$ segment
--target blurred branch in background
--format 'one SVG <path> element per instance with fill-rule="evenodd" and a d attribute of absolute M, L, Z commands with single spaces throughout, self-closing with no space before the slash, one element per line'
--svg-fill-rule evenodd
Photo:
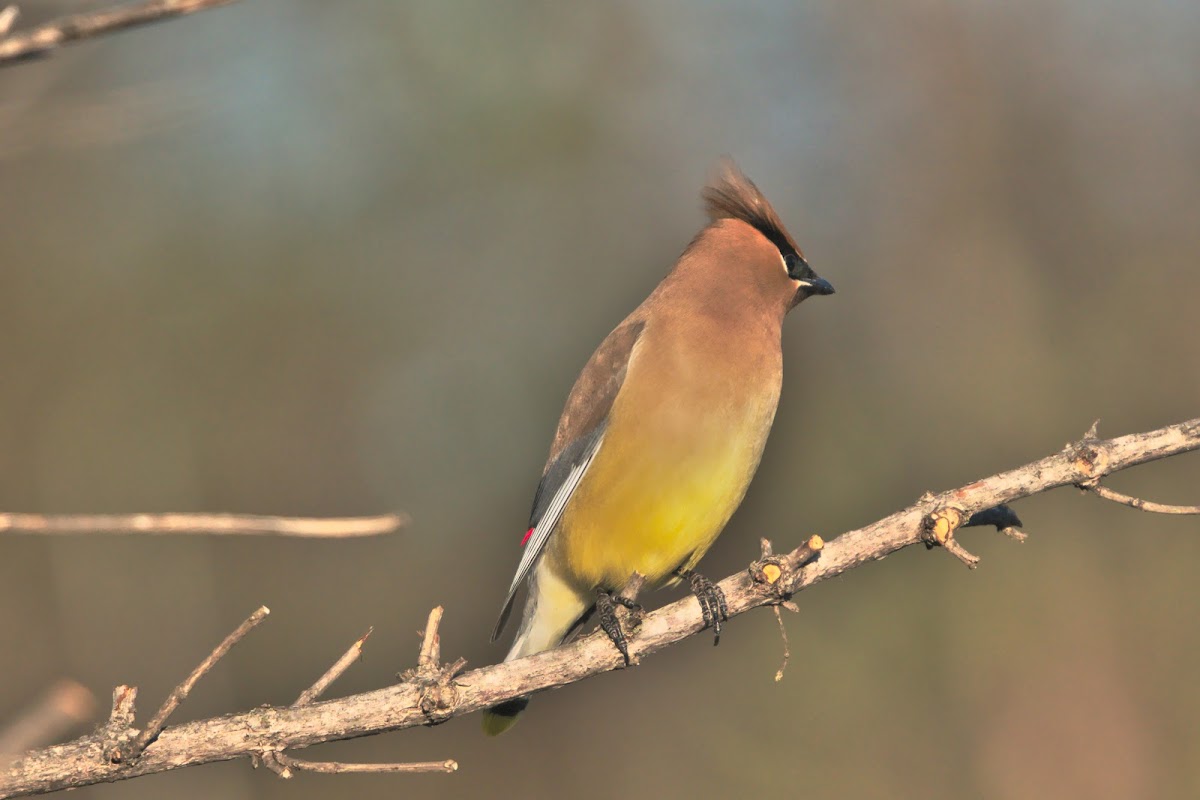
<path fill-rule="evenodd" d="M 0 67 L 28 58 L 43 55 L 65 44 L 230 4 L 237 0 L 151 0 L 145 2 L 67 16 L 26 31 L 16 33 L 0 39 Z M 11 5 L 0 11 L 0 37 L 4 37 L 18 15 L 18 6 Z"/>
<path fill-rule="evenodd" d="M 0 10 L 0 37 L 5 36 L 15 22 L 19 15 L 19 9 L 15 6 L 9 6 Z"/>
<path fill-rule="evenodd" d="M 221 513 L 177 513 L 110 515 L 48 515 L 0 512 L 0 534 L 173 534 L 238 535 L 264 535 L 323 538 L 340 538 L 381 535 L 397 531 L 409 523 L 407 515 L 396 513 L 364 517 L 320 518 L 225 514 Z"/>
<path fill-rule="evenodd" d="M 95 733 L 66 744 L 27 753 L 0 777 L 0 799 L 118 780 L 199 764 L 248 757 L 287 777 L 293 769 L 330 772 L 359 771 L 454 771 L 454 761 L 415 765 L 347 765 L 330 762 L 302 762 L 283 754 L 284 750 L 417 726 L 433 725 L 521 696 L 562 686 L 624 666 L 624 660 L 605 635 L 594 635 L 536 656 L 462 673 L 463 659 L 442 666 L 438 630 L 442 609 L 434 608 L 424 632 L 417 667 L 404 673 L 394 686 L 313 705 L 302 701 L 290 707 L 261 707 L 242 713 L 161 728 L 174 706 L 169 701 L 142 732 L 134 728 L 134 688 L 117 687 L 110 722 Z M 789 597 L 802 589 L 913 544 L 945 548 L 973 567 L 978 561 L 954 539 L 957 529 L 987 521 L 1006 532 L 1015 517 L 995 508 L 1060 486 L 1084 486 L 1128 467 L 1200 449 L 1200 418 L 1150 431 L 1102 441 L 1095 436 L 1095 425 L 1084 437 L 1055 455 L 947 492 L 925 495 L 915 504 L 863 528 L 844 533 L 826 545 L 816 535 L 788 554 L 775 556 L 764 542 L 762 559 L 721 582 L 731 617 L 761 606 L 790 606 Z M 689 596 L 646 616 L 627 638 L 632 662 L 705 629 L 699 605 Z M 208 668 L 258 621 L 253 615 L 201 664 Z M 330 671 L 336 677 L 355 660 L 347 654 Z M 199 667 L 181 687 L 188 689 L 204 671 Z M 124 746 L 126 742 L 145 743 L 144 752 Z M 177 688 L 171 698 L 187 696 Z"/>
<path fill-rule="evenodd" d="M 15 756 L 26 751 L 53 743 L 76 726 L 88 721 L 94 714 L 96 706 L 95 696 L 76 680 L 64 679 L 57 682 L 30 707 L 13 720 L 0 727 L 0 768 L 6 766 Z"/>

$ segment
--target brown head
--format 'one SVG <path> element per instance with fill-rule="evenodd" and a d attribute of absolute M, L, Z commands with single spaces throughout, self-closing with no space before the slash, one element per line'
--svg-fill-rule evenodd
<path fill-rule="evenodd" d="M 834 294 L 833 286 L 815 273 L 763 194 L 730 160 L 725 159 L 715 177 L 702 192 L 711 223 L 698 234 L 680 258 L 670 279 L 689 284 L 692 291 L 700 291 L 713 302 L 724 305 L 744 303 L 758 309 L 776 311 L 780 317 L 808 296 Z"/>

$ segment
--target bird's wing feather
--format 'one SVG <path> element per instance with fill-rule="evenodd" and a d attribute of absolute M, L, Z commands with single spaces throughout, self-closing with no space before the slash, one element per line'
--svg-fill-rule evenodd
<path fill-rule="evenodd" d="M 510 614 L 517 591 L 536 563 L 575 490 L 601 447 L 609 413 L 624 381 L 634 347 L 645 325 L 642 320 L 630 318 L 616 328 L 601 344 L 582 371 L 566 403 L 543 475 L 536 492 L 524 551 L 491 638 L 498 638 Z"/>

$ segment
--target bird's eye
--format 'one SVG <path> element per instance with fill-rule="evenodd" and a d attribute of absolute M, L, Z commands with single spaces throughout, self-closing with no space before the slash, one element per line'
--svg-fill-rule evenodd
<path fill-rule="evenodd" d="M 784 256 L 784 262 L 788 275 L 793 279 L 798 279 L 802 276 L 802 271 L 806 264 L 796 253 L 789 253 Z"/>

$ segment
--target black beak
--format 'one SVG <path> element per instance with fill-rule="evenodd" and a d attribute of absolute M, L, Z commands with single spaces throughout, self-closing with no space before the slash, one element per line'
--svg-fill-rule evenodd
<path fill-rule="evenodd" d="M 825 279 L 814 275 L 813 277 L 804 279 L 800 281 L 801 286 L 804 287 L 809 295 L 831 295 L 835 293 L 835 289 L 831 283 Z"/>

